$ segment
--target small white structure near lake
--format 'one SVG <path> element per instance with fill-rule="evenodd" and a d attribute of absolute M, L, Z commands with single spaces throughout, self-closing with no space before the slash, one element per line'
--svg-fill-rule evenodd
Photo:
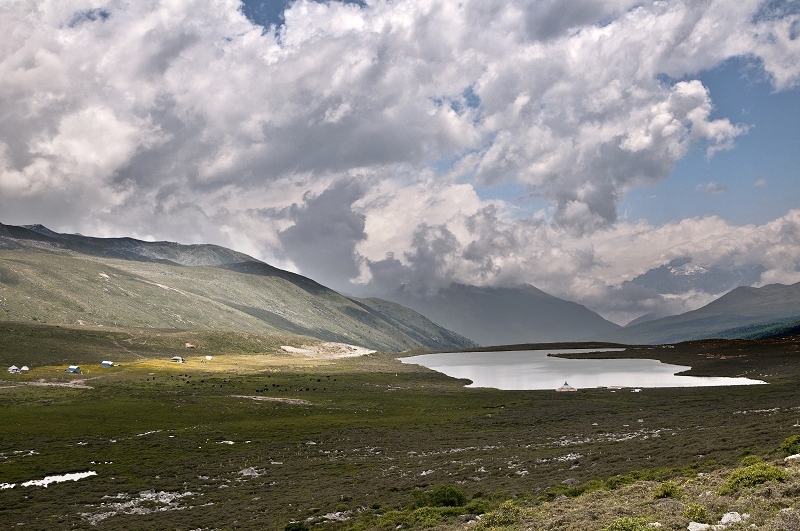
<path fill-rule="evenodd" d="M 65 372 L 70 373 L 81 373 L 81 371 L 80 367 L 75 365 L 70 365 L 65 371 Z"/>
<path fill-rule="evenodd" d="M 111 367 L 114 365 L 113 361 L 109 361 L 107 360 L 101 362 L 101 366 L 106 367 Z"/>
<path fill-rule="evenodd" d="M 11 374 L 21 374 L 21 371 L 17 366 L 13 365 L 8 368 L 8 372 Z"/>
<path fill-rule="evenodd" d="M 574 392 L 578 390 L 574 387 L 570 385 L 565 381 L 564 384 L 556 389 L 557 392 Z"/>
<path fill-rule="evenodd" d="M 169 360 L 172 362 L 180 363 L 184 363 L 185 361 L 183 357 L 179 356 L 174 356 Z"/>
<path fill-rule="evenodd" d="M 24 365 L 19 369 L 20 371 L 20 373 L 24 374 L 29 372 L 30 368 L 28 366 Z"/>

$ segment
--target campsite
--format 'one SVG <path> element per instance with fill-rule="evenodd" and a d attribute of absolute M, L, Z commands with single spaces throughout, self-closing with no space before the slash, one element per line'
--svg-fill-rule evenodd
<path fill-rule="evenodd" d="M 623 517 L 649 516 L 674 529 L 685 529 L 689 519 L 665 508 L 671 503 L 687 508 L 694 502 L 688 497 L 719 489 L 745 456 L 782 464 L 781 442 L 800 431 L 798 338 L 753 341 L 704 341 L 676 345 L 674 349 L 631 348 L 602 356 L 652 358 L 693 366 L 693 375 L 752 376 L 768 381 L 768 386 L 643 389 L 638 393 L 586 388 L 567 393 L 552 391 L 509 391 L 464 387 L 467 382 L 395 359 L 400 354 L 374 353 L 351 357 L 311 356 L 308 338 L 229 332 L 78 328 L 2 323 L 0 351 L 6 364 L 29 352 L 30 374 L 6 378 L 0 385 L 4 406 L 0 411 L 0 521 L 30 529 L 316 529 L 464 528 L 505 514 L 515 526 L 540 529 L 602 529 Z M 730 511 L 751 514 L 749 522 L 780 530 L 800 491 L 797 469 L 787 465 L 789 479 L 732 495 L 698 500 L 717 521 Z M 464 495 L 463 505 L 437 508 L 425 505 L 445 488 Z M 652 493 L 667 481 L 678 486 L 685 496 L 656 503 Z M 81 479 L 52 483 L 46 488 L 22 483 L 81 473 Z M 90 369 L 88 375 L 62 372 L 71 362 Z M 107 359 L 116 360 L 113 368 L 98 368 Z M 185 363 L 170 362 L 172 356 L 184 357 Z M 183 343 L 197 345 L 189 353 Z"/>

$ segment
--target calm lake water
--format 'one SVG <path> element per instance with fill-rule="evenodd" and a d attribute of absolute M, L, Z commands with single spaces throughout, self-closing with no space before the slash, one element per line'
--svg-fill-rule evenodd
<path fill-rule="evenodd" d="M 574 360 L 548 356 L 548 354 L 608 351 L 620 351 L 625 349 L 566 349 L 562 350 L 550 350 L 427 354 L 399 359 L 402 363 L 418 364 L 453 377 L 470 379 L 473 383 L 467 387 L 490 387 L 505 390 L 552 390 L 567 382 L 575 388 L 618 387 L 648 388 L 661 387 L 689 387 L 762 384 L 766 382 L 744 378 L 678 376 L 674 374 L 690 369 L 686 366 L 665 364 L 655 360 L 630 359 Z"/>

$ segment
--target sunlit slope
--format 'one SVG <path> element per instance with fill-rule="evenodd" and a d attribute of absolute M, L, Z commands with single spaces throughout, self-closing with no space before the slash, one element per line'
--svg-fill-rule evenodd
<path fill-rule="evenodd" d="M 456 348 L 470 345 L 469 341 L 406 309 L 402 311 L 388 307 L 375 307 L 343 296 L 304 277 L 276 269 L 259 262 L 212 267 L 202 266 L 189 267 L 155 262 L 142 262 L 71 254 L 24 250 L 0 250 L 0 319 L 9 321 L 137 327 L 231 330 L 267 333 L 287 333 L 305 335 L 329 341 L 340 341 L 382 350 L 399 351 L 420 347 L 437 348 Z"/>

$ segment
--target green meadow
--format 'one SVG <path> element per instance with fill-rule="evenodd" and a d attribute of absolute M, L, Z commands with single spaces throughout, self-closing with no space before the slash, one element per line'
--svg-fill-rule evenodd
<path fill-rule="evenodd" d="M 387 352 L 328 361 L 285 352 L 280 347 L 313 344 L 309 338 L 230 332 L 62 327 L 4 322 L 0 326 L 0 362 L 31 367 L 29 374 L 0 376 L 0 483 L 9 488 L 0 489 L 0 522 L 5 529 L 414 529 L 418 528 L 639 529 L 657 520 L 664 529 L 684 529 L 692 519 L 716 522 L 727 510 L 750 513 L 746 525 L 766 529 L 793 529 L 800 488 L 797 469 L 784 463 L 787 438 L 800 433 L 800 340 L 694 342 L 667 348 L 642 347 L 605 355 L 654 358 L 694 367 L 692 374 L 754 377 L 770 385 L 671 389 L 597 389 L 566 393 L 464 388 L 465 383 L 415 365 L 402 364 Z M 97 475 L 42 487 L 20 485 L 29 480 L 90 470 Z M 730 487 L 731 475 L 745 468 L 744 479 Z M 83 374 L 66 374 L 65 367 L 80 364 Z M 185 356 L 186 364 L 169 362 L 174 355 Z M 109 369 L 99 366 L 105 358 L 117 363 Z"/>

